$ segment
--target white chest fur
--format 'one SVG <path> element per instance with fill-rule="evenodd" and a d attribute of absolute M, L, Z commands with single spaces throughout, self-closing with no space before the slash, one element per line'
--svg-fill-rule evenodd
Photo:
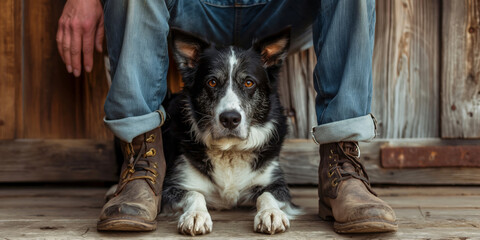
<path fill-rule="evenodd" d="M 236 206 L 246 200 L 251 193 L 250 189 L 255 186 L 265 186 L 272 182 L 272 171 L 279 165 L 275 161 L 261 171 L 252 171 L 252 163 L 257 155 L 247 151 L 234 151 L 208 150 L 207 154 L 212 165 L 211 180 L 202 174 L 187 162 L 182 180 L 183 186 L 188 190 L 200 192 L 204 195 L 208 206 L 217 209 L 227 209 Z"/>

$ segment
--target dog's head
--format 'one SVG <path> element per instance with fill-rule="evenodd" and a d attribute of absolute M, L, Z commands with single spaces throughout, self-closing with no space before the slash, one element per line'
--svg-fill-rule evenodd
<path fill-rule="evenodd" d="M 171 40 L 174 57 L 182 74 L 184 83 L 184 90 L 189 97 L 188 108 L 193 130 L 199 140 L 209 145 L 220 142 L 261 141 L 261 134 L 273 134 L 274 130 L 271 113 L 272 97 L 276 96 L 276 75 L 287 54 L 290 38 L 290 28 L 287 29 L 258 41 L 254 41 L 252 47 L 246 50 L 233 47 L 220 48 L 200 38 L 177 29 L 171 29 Z"/>

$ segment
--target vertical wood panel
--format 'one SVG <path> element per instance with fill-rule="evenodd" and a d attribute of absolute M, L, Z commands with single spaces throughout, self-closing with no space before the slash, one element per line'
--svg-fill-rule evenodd
<path fill-rule="evenodd" d="M 95 52 L 94 57 L 94 63 L 92 72 L 84 74 L 83 100 L 82 112 L 84 117 L 85 130 L 84 137 L 91 139 L 102 140 L 113 139 L 113 135 L 104 124 L 103 119 L 105 115 L 104 110 L 104 104 L 109 88 L 105 68 L 103 53 L 99 53 Z"/>
<path fill-rule="evenodd" d="M 374 62 L 374 86 L 375 92 L 372 112 L 377 115 L 381 124 L 381 138 L 404 138 L 439 137 L 439 51 L 440 1 L 434 0 L 424 0 L 420 1 L 408 0 L 392 0 L 390 1 L 377 1 L 378 12 L 377 32 Z"/>
<path fill-rule="evenodd" d="M 388 61 L 389 39 L 390 34 L 389 30 L 390 20 L 390 10 L 392 2 L 390 1 L 376 1 L 376 16 L 375 37 L 375 41 L 372 66 L 373 64 L 373 70 L 372 74 L 373 82 L 372 108 L 372 112 L 376 117 L 378 125 L 377 133 L 379 138 L 385 138 L 387 135 L 386 127 L 389 109 L 387 105 L 388 70 Z"/>
<path fill-rule="evenodd" d="M 81 99 L 82 79 L 76 79 L 65 71 L 65 67 L 57 51 L 55 38 L 58 20 L 63 8 L 64 0 L 25 0 L 24 12 L 25 10 L 24 29 L 25 33 L 24 60 L 25 64 L 24 109 L 25 132 L 23 137 L 28 138 L 79 138 L 83 137 L 84 128 L 83 123 L 83 116 L 79 116 L 81 105 L 76 103 Z"/>
<path fill-rule="evenodd" d="M 313 70 L 316 63 L 316 59 L 314 49 L 310 47 L 310 49 L 292 54 L 286 59 L 285 63 L 280 72 L 279 77 L 279 92 L 282 105 L 285 107 L 287 116 L 289 116 L 288 122 L 289 120 L 290 133 L 288 137 L 295 138 L 310 138 L 310 131 L 311 127 L 316 125 L 315 102 L 316 93 L 313 87 Z"/>
<path fill-rule="evenodd" d="M 292 109 L 295 115 L 295 119 L 293 127 L 295 128 L 294 132 L 296 133 L 295 138 L 306 138 L 307 130 L 306 124 L 309 122 L 305 121 L 307 116 L 307 92 L 305 81 L 305 76 L 303 72 L 303 65 L 305 65 L 301 63 L 300 53 L 296 53 L 288 57 L 285 63 L 288 70 L 288 84 L 290 92 L 291 99 Z"/>
<path fill-rule="evenodd" d="M 20 1 L 10 0 L 2 0 L 0 3 L 0 9 L 2 9 L 0 16 L 0 101 L 1 105 L 0 110 L 0 139 L 12 139 L 16 137 L 18 133 L 21 133 L 22 126 L 21 117 L 21 92 L 21 9 L 21 5 Z"/>
<path fill-rule="evenodd" d="M 447 138 L 480 138 L 480 0 L 464 0 L 460 1 L 443 1 L 443 18 L 442 27 L 443 31 L 442 58 L 442 112 L 441 121 L 442 137 Z"/>

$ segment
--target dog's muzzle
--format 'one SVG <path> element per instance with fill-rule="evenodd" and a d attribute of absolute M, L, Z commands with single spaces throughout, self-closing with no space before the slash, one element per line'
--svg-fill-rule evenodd
<path fill-rule="evenodd" d="M 240 125 L 242 118 L 240 113 L 234 110 L 232 111 L 226 111 L 220 114 L 219 117 L 220 122 L 222 125 L 224 127 L 230 130 L 232 130 L 236 128 Z"/>

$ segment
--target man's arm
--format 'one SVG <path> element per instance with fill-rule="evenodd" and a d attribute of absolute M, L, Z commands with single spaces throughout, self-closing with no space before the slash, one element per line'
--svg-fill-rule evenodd
<path fill-rule="evenodd" d="M 81 53 L 83 53 L 83 63 L 86 71 L 90 72 L 93 65 L 93 52 L 95 47 L 97 51 L 101 52 L 104 35 L 104 23 L 102 6 L 99 0 L 68 0 L 66 3 L 59 21 L 56 38 L 58 50 L 66 66 L 68 72 L 73 74 L 79 78 L 82 69 L 81 58 Z"/>

